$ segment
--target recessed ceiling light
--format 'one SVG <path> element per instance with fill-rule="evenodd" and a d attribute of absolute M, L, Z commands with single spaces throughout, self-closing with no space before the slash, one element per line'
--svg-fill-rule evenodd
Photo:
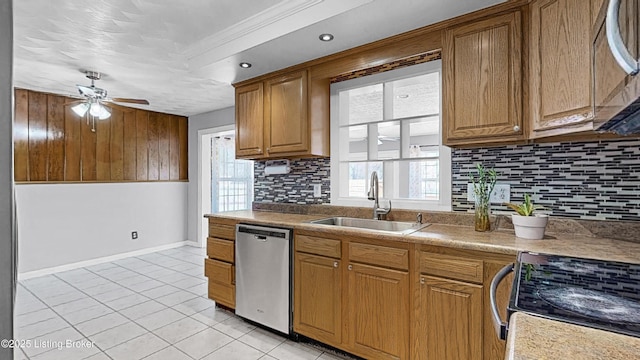
<path fill-rule="evenodd" d="M 334 38 L 333 34 L 325 33 L 323 35 L 322 33 L 319 37 L 320 40 L 323 41 L 327 42 L 333 40 Z"/>
<path fill-rule="evenodd" d="M 249 68 L 253 65 L 250 63 L 246 62 L 242 62 L 238 65 L 242 68 Z"/>

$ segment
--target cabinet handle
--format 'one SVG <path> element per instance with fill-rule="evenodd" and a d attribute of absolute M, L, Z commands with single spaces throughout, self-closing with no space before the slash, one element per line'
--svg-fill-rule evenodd
<path fill-rule="evenodd" d="M 611 0 L 608 5 L 605 23 L 606 29 L 607 39 L 611 52 L 619 66 L 629 75 L 636 75 L 639 71 L 639 62 L 631 55 L 624 42 L 620 33 L 618 16 L 620 4 L 620 0 Z"/>
<path fill-rule="evenodd" d="M 425 283 L 425 279 L 426 278 L 422 277 L 420 279 L 420 284 L 424 285 Z"/>
<path fill-rule="evenodd" d="M 336 260 L 333 265 L 335 269 L 336 268 L 337 268 L 339 264 L 338 263 Z"/>
<path fill-rule="evenodd" d="M 267 154 L 269 152 L 270 150 L 270 149 L 268 146 L 266 149 Z"/>
<path fill-rule="evenodd" d="M 516 125 L 513 127 L 513 131 L 515 132 L 519 132 L 520 130 L 520 126 Z"/>
<path fill-rule="evenodd" d="M 258 153 L 262 153 L 262 149 L 258 149 Z"/>
<path fill-rule="evenodd" d="M 353 268 L 353 266 L 352 265 L 348 265 L 348 270 L 350 270 L 350 272 Z"/>

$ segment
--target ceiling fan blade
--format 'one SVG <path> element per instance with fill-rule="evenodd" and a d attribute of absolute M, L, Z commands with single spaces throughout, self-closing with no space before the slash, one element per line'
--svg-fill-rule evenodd
<path fill-rule="evenodd" d="M 86 86 L 82 85 L 76 85 L 76 86 L 81 94 L 85 96 L 95 96 L 96 94 L 93 88 L 91 87 Z"/>
<path fill-rule="evenodd" d="M 118 98 L 113 98 L 108 101 L 124 103 L 131 103 L 138 104 L 149 105 L 149 103 L 147 100 L 143 99 L 138 99 Z"/>
<path fill-rule="evenodd" d="M 81 103 L 86 102 L 86 100 L 73 100 L 75 101 L 70 101 L 63 104 L 65 106 L 69 106 Z"/>

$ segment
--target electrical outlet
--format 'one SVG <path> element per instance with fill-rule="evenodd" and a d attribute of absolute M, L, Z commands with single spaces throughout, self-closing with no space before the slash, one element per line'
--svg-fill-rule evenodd
<path fill-rule="evenodd" d="M 510 202 L 510 184 L 496 184 L 490 196 L 490 203 L 498 203 L 500 204 L 506 202 Z M 475 195 L 472 183 L 467 183 L 467 199 L 470 203 L 475 201 Z"/>
<path fill-rule="evenodd" d="M 321 197 L 321 184 L 315 184 L 313 185 L 314 189 L 314 197 Z"/>
<path fill-rule="evenodd" d="M 506 202 L 510 202 L 510 184 L 496 184 L 490 196 L 490 202 L 493 203 L 499 203 L 501 204 Z"/>
<path fill-rule="evenodd" d="M 134 240 L 138 239 L 138 232 L 136 231 L 132 231 L 131 234 L 131 239 Z"/>

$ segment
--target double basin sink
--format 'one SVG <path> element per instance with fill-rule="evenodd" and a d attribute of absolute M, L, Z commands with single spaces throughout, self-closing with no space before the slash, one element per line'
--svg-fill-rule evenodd
<path fill-rule="evenodd" d="M 408 234 L 419 230 L 429 225 L 429 224 L 406 222 L 369 219 L 342 217 L 332 217 L 311 221 L 308 223 L 323 225 L 327 225 L 339 227 L 346 227 L 390 232 L 400 234 Z"/>

